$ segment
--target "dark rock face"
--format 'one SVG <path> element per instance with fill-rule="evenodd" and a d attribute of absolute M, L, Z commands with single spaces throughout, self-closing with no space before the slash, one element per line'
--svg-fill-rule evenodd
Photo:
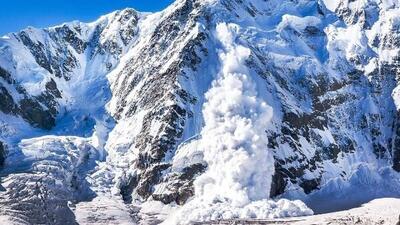
<path fill-rule="evenodd" d="M 270 195 L 272 197 L 278 196 L 284 193 L 288 181 L 287 180 L 288 176 L 289 175 L 284 173 L 284 169 L 282 168 L 281 164 L 277 163 L 275 165 L 275 173 L 272 178 L 272 181 Z"/>
<path fill-rule="evenodd" d="M 68 43 L 74 48 L 76 52 L 80 54 L 84 52 L 87 46 L 86 42 L 77 37 L 77 33 L 81 32 L 80 31 L 80 29 L 77 25 L 74 32 L 69 26 L 65 25 L 64 26 L 55 28 L 56 32 L 51 34 L 52 39 L 56 41 L 57 42 L 62 42 L 64 41 Z"/>
<path fill-rule="evenodd" d="M 9 73 L 4 69 L 1 67 L 0 68 L 0 77 L 4 79 L 8 84 L 12 84 L 13 83 L 13 79 L 11 77 L 10 73 Z"/>
<path fill-rule="evenodd" d="M 139 19 L 137 12 L 131 9 L 126 9 L 120 13 L 120 15 L 118 18 L 118 22 L 122 24 L 127 24 L 127 26 L 119 31 L 120 36 L 124 44 L 124 45 L 128 45 L 133 39 L 136 35 L 137 31 L 137 27 Z"/>
<path fill-rule="evenodd" d="M 16 113 L 17 111 L 17 106 L 13 98 L 6 87 L 3 85 L 6 85 L 0 82 L 0 100 L 1 98 L 0 105 L 0 111 L 4 112 L 5 114 L 9 114 Z M 11 85 L 15 83 L 16 82 L 12 79 L 11 74 L 1 67 L 0 68 L 0 78 L 1 78 L 7 83 L 5 84 Z"/>
<path fill-rule="evenodd" d="M 81 52 L 85 49 L 86 45 L 80 40 L 76 36 L 76 34 L 64 26 L 64 27 L 55 29 L 61 33 L 53 33 L 47 30 L 43 31 L 53 39 L 57 43 L 62 43 L 53 51 L 49 51 L 48 48 L 50 48 L 49 44 L 45 45 L 45 44 L 37 40 L 32 39 L 30 35 L 30 30 L 23 31 L 18 34 L 18 37 L 22 42 L 29 50 L 33 56 L 38 65 L 39 65 L 45 69 L 51 74 L 59 78 L 63 78 L 67 80 L 71 79 L 69 74 L 72 70 L 78 66 L 78 62 L 71 51 L 67 47 L 64 43 L 68 43 L 72 45 L 77 52 Z"/>
<path fill-rule="evenodd" d="M 48 111 L 43 109 L 38 102 L 31 99 L 24 99 L 20 101 L 20 105 L 21 115 L 30 123 L 34 126 L 50 130 L 55 124 L 55 119 L 52 114 Z"/>
<path fill-rule="evenodd" d="M 37 63 L 48 71 L 48 72 L 53 73 L 53 71 L 51 67 L 51 63 L 46 54 L 46 50 L 44 44 L 40 42 L 35 43 L 30 37 L 28 33 L 25 31 L 21 31 L 23 32 L 19 33 L 19 37 L 23 44 L 28 47 L 31 53 L 34 57 Z"/>
<path fill-rule="evenodd" d="M 400 116 L 398 111 L 397 115 L 397 119 L 394 128 L 395 133 L 394 140 L 392 140 L 393 144 L 392 142 L 393 153 L 392 151 L 393 157 L 393 169 L 399 172 L 400 172 L 400 123 L 399 116 Z"/>
<path fill-rule="evenodd" d="M 4 87 L 0 86 L 0 100 L 1 98 L 0 107 L 0 111 L 5 112 L 3 113 L 9 114 L 15 112 L 15 110 L 16 106 L 14 101 L 12 97 L 8 92 L 8 90 Z"/>
<path fill-rule="evenodd" d="M 3 143 L 0 141 L 0 168 L 4 166 L 4 162 L 6 157 L 5 147 Z"/>
<path fill-rule="evenodd" d="M 348 24 L 361 24 L 366 29 L 371 28 L 371 27 L 377 20 L 379 16 L 379 7 L 376 2 L 368 2 L 368 4 L 364 7 L 351 8 L 349 5 L 353 2 L 348 2 L 342 1 L 336 11 L 336 14 L 344 21 Z"/>
<path fill-rule="evenodd" d="M 29 95 L 23 87 L 19 86 L 15 80 L 12 77 L 10 73 L 0 67 L 0 77 L 4 80 L 15 89 L 18 94 L 19 94 L 25 97 L 17 103 L 15 101 L 7 88 L 0 82 L 0 111 L 6 114 L 19 115 L 33 126 L 45 129 L 51 129 L 55 124 L 55 118 L 57 115 L 57 110 L 58 104 L 55 100 L 55 98 L 61 98 L 61 94 L 57 87 L 56 83 L 52 80 L 46 84 L 47 91 L 43 92 L 40 96 L 34 97 Z"/>
<path fill-rule="evenodd" d="M 189 198 L 195 194 L 193 186 L 194 177 L 195 178 L 206 170 L 207 166 L 200 164 L 193 164 L 185 168 L 179 173 L 173 173 L 166 179 L 162 180 L 162 182 L 166 183 L 166 189 L 167 189 L 166 193 L 160 194 L 152 194 L 153 199 L 163 202 L 165 204 L 169 204 L 173 202 L 179 205 L 184 205 Z"/>
<path fill-rule="evenodd" d="M 185 43 L 185 38 L 195 26 L 200 12 L 196 10 L 198 5 L 197 1 L 184 1 L 178 8 L 158 24 L 151 36 L 149 45 L 140 50 L 141 57 L 135 57 L 129 61 L 128 66 L 118 75 L 118 79 L 125 79 L 120 83 L 127 84 L 116 88 L 118 103 L 115 118 L 119 119 L 133 117 L 142 110 L 148 110 L 143 119 L 140 133 L 135 138 L 134 148 L 139 150 L 139 156 L 132 166 L 140 170 L 136 177 L 130 177 L 126 183 L 120 187 L 122 194 L 128 202 L 132 199 L 128 197 L 134 192 L 144 200 L 151 197 L 166 203 L 176 202 L 181 205 L 194 194 L 192 183 L 194 176 L 202 171 L 197 165 L 179 174 L 173 175 L 177 183 L 172 182 L 168 188 L 172 188 L 171 194 L 161 194 L 155 193 L 154 185 L 170 181 L 163 176 L 168 175 L 171 164 L 165 160 L 166 156 L 173 153 L 183 134 L 186 121 L 191 115 L 190 106 L 196 103 L 196 98 L 188 91 L 179 86 L 178 82 L 186 76 L 185 69 L 195 70 L 201 62 L 201 55 L 207 53 L 203 45 L 208 35 L 201 32 Z M 126 98 L 139 84 L 143 85 L 137 94 L 138 98 L 131 102 L 126 102 Z M 160 72 L 164 65 L 159 63 L 169 59 L 172 55 L 177 55 L 177 59 L 166 69 Z M 154 134 L 154 126 L 155 122 L 162 124 Z M 153 63 L 147 63 L 154 57 L 158 59 Z M 177 49 L 172 46 L 183 45 L 182 49 Z M 144 75 L 142 71 L 147 71 Z"/>
<path fill-rule="evenodd" d="M 337 164 L 339 158 L 347 154 L 355 153 L 359 147 L 360 143 L 357 143 L 352 135 L 341 134 L 341 124 L 347 124 L 353 126 L 351 129 L 355 131 L 360 130 L 365 130 L 364 134 L 372 140 L 372 148 L 377 158 L 385 158 L 391 150 L 390 138 L 380 131 L 379 124 L 377 121 L 388 120 L 386 124 L 389 128 L 394 118 L 392 105 L 390 105 L 391 109 L 380 114 L 375 114 L 365 113 L 349 108 L 349 104 L 360 104 L 363 100 L 363 96 L 356 93 L 348 93 L 344 94 L 348 88 L 362 88 L 368 85 L 364 77 L 355 78 L 348 76 L 352 80 L 334 81 L 329 81 L 317 78 L 310 87 L 306 82 L 305 86 L 309 92 L 304 96 L 311 96 L 312 108 L 312 113 L 306 113 L 299 115 L 294 113 L 289 109 L 283 109 L 284 113 L 280 132 L 269 133 L 270 139 L 270 147 L 276 150 L 276 172 L 271 192 L 271 196 L 277 196 L 284 193 L 288 183 L 297 184 L 308 194 L 320 188 L 323 171 L 322 166 L 325 161 L 330 161 Z M 325 144 L 321 141 L 321 136 L 314 131 L 320 130 L 322 131 L 330 129 L 335 143 Z M 293 156 L 282 158 L 279 156 L 280 146 L 288 143 L 294 154 Z M 314 155 L 304 155 L 301 138 L 316 147 Z M 390 69 L 385 72 L 387 82 L 393 85 L 395 73 Z M 295 93 L 290 88 L 290 84 L 286 78 L 286 86 L 280 86 L 281 90 L 287 90 L 283 96 L 287 96 L 290 93 Z M 378 92 L 377 99 L 391 99 L 390 92 Z M 337 118 L 335 114 L 344 112 L 348 112 L 348 117 Z M 302 178 L 307 173 L 313 173 L 314 179 Z M 378 87 L 371 86 L 372 91 L 379 90 Z M 361 118 L 354 124 L 354 118 Z M 304 94 L 294 97 L 298 99 Z M 282 76 L 275 73 L 274 76 Z M 329 92 L 329 98 L 325 97 Z M 393 157 L 396 158 L 395 152 Z M 289 166 L 292 164 L 296 166 Z"/>

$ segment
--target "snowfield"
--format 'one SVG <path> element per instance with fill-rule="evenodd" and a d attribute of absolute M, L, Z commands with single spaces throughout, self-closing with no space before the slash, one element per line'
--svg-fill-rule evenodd
<path fill-rule="evenodd" d="M 348 210 L 325 214 L 317 215 L 310 217 L 299 218 L 300 222 L 291 223 L 295 225 L 320 224 L 322 225 L 326 224 L 330 224 L 334 225 L 339 224 L 346 225 L 357 224 L 364 225 L 387 224 L 392 224 L 396 225 L 400 223 L 400 199 L 388 198 L 382 199 L 376 199 L 368 203 L 364 204 L 360 207 Z"/>
<path fill-rule="evenodd" d="M 257 224 L 261 225 L 268 224 L 297 225 L 308 225 L 312 224 L 321 225 L 352 225 L 356 224 L 365 225 L 378 225 L 382 224 L 387 225 L 396 225 L 400 223 L 400 199 L 388 198 L 374 200 L 359 207 L 343 211 L 336 212 L 305 217 L 300 217 L 288 219 L 266 220 L 232 220 L 210 221 L 203 223 L 194 223 L 197 224 L 207 225 L 228 224 Z"/>

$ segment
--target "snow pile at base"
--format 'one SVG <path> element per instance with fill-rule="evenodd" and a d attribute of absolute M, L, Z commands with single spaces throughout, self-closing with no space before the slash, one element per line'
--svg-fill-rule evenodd
<path fill-rule="evenodd" d="M 299 225 L 319 224 L 322 225 L 334 224 L 349 225 L 357 224 L 361 225 L 382 224 L 400 224 L 400 199 L 396 198 L 382 198 L 380 199 L 376 199 L 360 206 L 360 207 L 355 208 L 343 211 L 317 215 L 308 217 L 301 218 L 297 218 L 298 221 L 292 221 L 288 220 L 286 224 Z"/>
<path fill-rule="evenodd" d="M 238 218 L 245 219 L 270 219 L 288 217 L 294 217 L 306 215 L 312 215 L 313 211 L 306 206 L 303 202 L 299 200 L 291 201 L 286 199 L 282 199 L 277 201 L 269 200 L 265 200 L 255 201 L 240 207 L 229 204 L 228 200 L 219 203 L 217 202 L 208 202 L 204 200 L 200 200 L 196 198 L 178 211 L 178 214 L 172 215 L 172 217 L 165 221 L 163 224 L 188 224 L 196 222 L 234 219 Z"/>
<path fill-rule="evenodd" d="M 220 55 L 222 70 L 206 95 L 206 102 L 203 109 L 205 125 L 201 133 L 199 148 L 203 151 L 204 159 L 208 166 L 208 170 L 194 181 L 195 191 L 195 197 L 174 215 L 164 223 L 169 224 L 184 224 L 196 221 L 204 221 L 218 219 L 243 218 L 271 218 L 291 216 L 309 215 L 313 213 L 305 204 L 300 201 L 281 200 L 277 202 L 268 200 L 274 168 L 274 162 L 272 154 L 266 150 L 267 142 L 265 130 L 272 117 L 272 108 L 259 97 L 254 83 L 245 65 L 246 60 L 250 54 L 250 50 L 235 43 L 235 35 L 240 27 L 233 24 L 220 23 L 217 27 L 216 36 L 223 46 Z"/>

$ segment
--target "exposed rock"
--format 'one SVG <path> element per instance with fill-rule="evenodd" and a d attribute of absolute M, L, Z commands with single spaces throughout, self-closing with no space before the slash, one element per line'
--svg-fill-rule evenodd
<path fill-rule="evenodd" d="M 6 157 L 6 150 L 4 145 L 3 142 L 0 141 L 0 168 L 4 166 L 4 162 Z"/>
<path fill-rule="evenodd" d="M 14 101 L 12 97 L 8 92 L 8 91 L 5 87 L 1 86 L 0 87 L 0 100 L 1 98 L 0 105 L 0 111 L 5 112 L 3 113 L 9 114 L 15 112 L 15 110 L 16 106 Z"/>
<path fill-rule="evenodd" d="M 51 113 L 47 110 L 44 110 L 38 102 L 31 99 L 24 99 L 20 101 L 20 112 L 24 119 L 25 119 L 34 126 L 45 129 L 51 129 L 55 124 L 55 119 Z"/>

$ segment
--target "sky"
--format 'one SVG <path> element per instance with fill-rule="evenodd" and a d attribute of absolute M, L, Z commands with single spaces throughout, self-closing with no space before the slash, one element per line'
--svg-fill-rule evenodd
<path fill-rule="evenodd" d="M 27 27 L 30 26 L 41 28 L 57 25 L 67 21 L 79 20 L 83 22 L 90 22 L 95 20 L 100 16 L 116 10 L 128 7 L 134 8 L 139 11 L 152 12 L 158 11 L 163 9 L 173 2 L 175 0 L 2 0 L 0 10 L 0 36 L 10 32 L 15 32 Z"/>

